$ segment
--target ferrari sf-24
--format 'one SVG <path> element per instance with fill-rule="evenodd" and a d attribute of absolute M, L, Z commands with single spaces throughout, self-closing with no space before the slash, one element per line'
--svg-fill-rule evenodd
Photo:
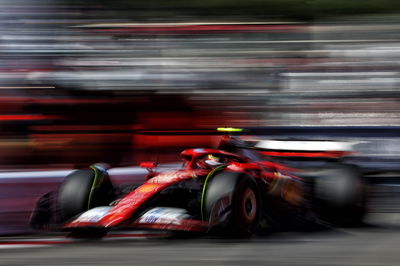
<path fill-rule="evenodd" d="M 321 222 L 331 224 L 348 225 L 360 223 L 365 213 L 366 187 L 359 170 L 356 166 L 338 162 L 307 168 L 292 168 L 270 157 L 272 151 L 264 149 L 255 143 L 230 136 L 224 136 L 218 148 L 198 148 L 184 150 L 181 154 L 183 164 L 178 169 L 158 172 L 156 162 L 143 162 L 141 166 L 148 169 L 148 173 L 141 185 L 127 185 L 120 187 L 114 186 L 103 164 L 96 164 L 87 169 L 76 170 L 67 176 L 57 190 L 46 194 L 39 200 L 31 217 L 31 225 L 35 228 L 48 228 L 66 230 L 72 235 L 101 237 L 110 230 L 128 229 L 154 229 L 175 232 L 190 232 L 228 236 L 248 237 L 265 229 L 291 227 L 302 224 Z M 341 151 L 328 152 L 329 156 L 338 155 Z M 319 154 L 328 151 L 318 151 Z"/>

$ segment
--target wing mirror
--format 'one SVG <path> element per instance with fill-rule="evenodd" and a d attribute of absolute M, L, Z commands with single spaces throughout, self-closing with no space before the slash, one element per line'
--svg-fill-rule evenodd
<path fill-rule="evenodd" d="M 157 175 L 158 173 L 155 172 L 154 169 L 155 168 L 158 166 L 158 163 L 153 161 L 144 161 L 146 162 L 141 162 L 139 166 L 142 168 L 146 168 L 148 171 L 148 173 L 145 178 L 147 180 Z"/>
<path fill-rule="evenodd" d="M 158 163 L 153 161 L 144 161 L 146 162 L 141 162 L 140 165 L 140 167 L 148 169 L 148 170 L 152 170 L 152 169 L 157 167 L 158 165 Z"/>

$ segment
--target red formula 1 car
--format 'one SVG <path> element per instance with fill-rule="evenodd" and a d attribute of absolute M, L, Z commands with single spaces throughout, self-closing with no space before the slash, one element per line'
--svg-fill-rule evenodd
<path fill-rule="evenodd" d="M 354 223 L 361 221 L 365 210 L 365 194 L 363 181 L 354 166 L 341 164 L 335 171 L 327 171 L 319 176 L 314 176 L 279 163 L 267 160 L 255 146 L 234 137 L 225 136 L 218 149 L 207 149 L 201 148 L 184 150 L 181 155 L 184 162 L 182 167 L 173 171 L 159 172 L 155 170 L 155 163 L 148 162 L 141 165 L 149 170 L 145 183 L 138 186 L 129 186 L 122 189 L 114 187 L 103 165 L 93 165 L 88 169 L 78 170 L 67 176 L 57 192 L 47 194 L 40 199 L 32 216 L 31 223 L 33 227 L 38 228 L 50 222 L 75 235 L 89 235 L 100 236 L 112 229 L 129 228 L 145 228 L 178 231 L 200 232 L 236 236 L 249 236 L 261 229 L 288 224 L 299 223 L 313 217 L 331 222 Z"/>

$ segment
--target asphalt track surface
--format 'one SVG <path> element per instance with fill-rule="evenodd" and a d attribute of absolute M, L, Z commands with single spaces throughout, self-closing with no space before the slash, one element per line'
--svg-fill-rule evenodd
<path fill-rule="evenodd" d="M 153 235 L 147 232 L 118 232 L 102 240 L 75 240 L 67 238 L 59 234 L 46 234 L 23 236 L 4 237 L 0 239 L 0 265 L 188 265 L 192 266 L 199 265 L 320 265 L 400 265 L 400 213 L 373 213 L 368 216 L 365 226 L 358 228 L 327 228 L 313 232 L 281 232 L 263 236 L 257 236 L 250 239 L 224 239 L 205 237 L 180 239 L 167 237 L 163 234 L 159 235 Z"/>

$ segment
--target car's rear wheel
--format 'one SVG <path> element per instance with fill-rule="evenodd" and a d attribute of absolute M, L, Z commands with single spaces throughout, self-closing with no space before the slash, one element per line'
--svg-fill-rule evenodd
<path fill-rule="evenodd" d="M 114 198 L 114 189 L 107 173 L 108 172 L 92 167 L 89 169 L 85 169 L 77 170 L 68 175 L 60 187 L 58 193 L 56 214 L 58 223 L 62 223 L 85 211 L 94 207 L 108 205 Z"/>
<path fill-rule="evenodd" d="M 319 214 L 322 219 L 332 223 L 344 226 L 352 226 L 361 224 L 366 212 L 367 185 L 363 179 L 358 168 L 352 165 L 338 164 L 332 168 L 323 170 L 318 178 L 317 176 L 314 181 L 314 199 L 316 212 Z"/>
<path fill-rule="evenodd" d="M 244 237 L 251 236 L 256 230 L 259 224 L 261 209 L 261 198 L 255 181 L 250 177 L 241 173 L 229 172 L 221 172 L 213 177 L 207 184 L 204 196 L 204 217 L 210 224 L 210 233 L 222 234 L 227 236 Z"/>

